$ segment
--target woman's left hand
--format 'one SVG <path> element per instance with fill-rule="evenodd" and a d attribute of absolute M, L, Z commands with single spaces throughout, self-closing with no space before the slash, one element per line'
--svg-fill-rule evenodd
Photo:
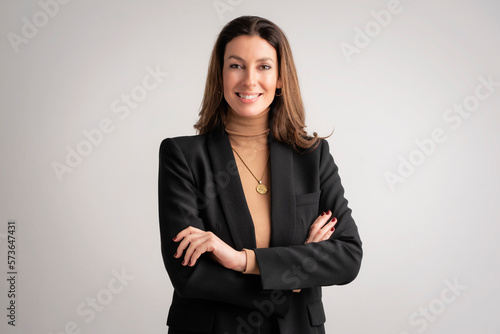
<path fill-rule="evenodd" d="M 319 216 L 317 218 L 310 227 L 308 235 L 305 241 L 305 244 L 323 241 L 329 239 L 335 230 L 335 226 L 337 222 L 336 216 L 332 218 L 332 213 L 329 209 L 328 212 L 324 212 Z M 296 289 L 292 291 L 299 294 L 302 289 Z"/>
<path fill-rule="evenodd" d="M 176 237 L 172 241 L 180 243 L 174 256 L 176 258 L 181 258 L 184 251 L 184 258 L 182 265 L 194 266 L 199 257 L 206 252 L 211 253 L 212 257 L 220 264 L 226 268 L 241 272 L 245 270 L 246 266 L 246 256 L 245 251 L 238 251 L 234 249 L 221 240 L 218 236 L 211 232 L 204 231 L 194 227 L 190 226 L 178 233 Z"/>
<path fill-rule="evenodd" d="M 310 228 L 308 235 L 305 241 L 305 244 L 313 242 L 318 242 L 323 241 L 329 239 L 334 232 L 337 221 L 336 217 L 332 217 L 333 215 L 329 209 L 327 212 L 323 212 L 313 223 Z"/>

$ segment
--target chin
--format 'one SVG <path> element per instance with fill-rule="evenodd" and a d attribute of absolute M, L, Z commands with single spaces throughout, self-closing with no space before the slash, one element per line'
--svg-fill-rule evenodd
<path fill-rule="evenodd" d="M 260 107 L 254 106 L 256 107 L 248 108 L 236 108 L 230 107 L 239 115 L 245 117 L 249 117 L 256 116 L 268 110 L 269 110 L 269 106 L 265 107 Z"/>

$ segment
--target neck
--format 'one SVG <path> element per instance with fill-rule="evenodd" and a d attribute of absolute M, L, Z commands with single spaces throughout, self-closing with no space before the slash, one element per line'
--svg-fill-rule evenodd
<path fill-rule="evenodd" d="M 242 116 L 238 114 L 230 108 L 228 108 L 226 122 L 225 126 L 228 131 L 246 135 L 254 135 L 259 134 L 268 130 L 269 128 L 269 109 L 257 115 L 253 116 Z"/>

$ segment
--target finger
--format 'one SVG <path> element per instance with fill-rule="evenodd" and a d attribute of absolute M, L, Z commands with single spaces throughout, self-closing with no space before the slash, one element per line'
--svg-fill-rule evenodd
<path fill-rule="evenodd" d="M 186 237 L 193 234 L 203 233 L 204 231 L 198 229 L 191 226 L 189 226 L 177 234 L 177 236 L 173 238 L 174 243 L 175 242 L 179 242 L 179 245 L 174 256 L 175 258 L 179 258 L 181 257 L 183 252 L 189 245 L 189 240 L 186 240 Z"/>
<path fill-rule="evenodd" d="M 192 260 L 192 256 L 196 249 L 200 248 L 207 238 L 206 234 L 202 233 L 204 234 L 200 234 L 190 235 L 185 238 L 185 240 L 189 241 L 189 246 L 186 248 L 182 265 L 188 265 Z"/>
<path fill-rule="evenodd" d="M 325 233 L 325 229 L 324 231 L 325 226 L 329 223 L 332 213 L 329 209 L 327 213 L 322 213 L 322 214 L 313 224 L 309 233 L 308 240 L 310 242 L 315 242 L 320 241 Z"/>
<path fill-rule="evenodd" d="M 208 248 L 207 242 L 204 243 L 200 245 L 198 245 L 192 254 L 190 259 L 188 263 L 186 264 L 192 267 L 194 266 L 199 258 L 202 254 L 207 252 Z"/>
<path fill-rule="evenodd" d="M 321 229 L 328 221 L 331 214 L 330 210 L 327 212 L 322 212 L 320 216 L 318 216 L 311 226 L 310 229 L 312 233 L 314 233 Z"/>
<path fill-rule="evenodd" d="M 185 237 L 190 234 L 202 232 L 205 232 L 201 230 L 192 226 L 188 226 L 188 227 L 179 232 L 173 239 L 174 242 L 178 242 L 182 240 Z"/>
<path fill-rule="evenodd" d="M 180 258 L 184 252 L 189 246 L 191 241 L 192 241 L 192 238 L 190 238 L 190 235 L 188 235 L 179 240 L 182 240 L 180 241 L 175 254 L 174 255 L 175 258 Z"/>
<path fill-rule="evenodd" d="M 331 229 L 329 226 L 329 228 L 325 230 L 327 231 L 325 233 L 319 241 L 318 239 L 318 243 L 320 241 L 328 240 L 332 236 L 335 231 L 335 227 L 331 227 Z"/>
<path fill-rule="evenodd" d="M 318 233 L 321 229 L 327 222 L 329 218 L 330 210 L 328 213 L 322 212 L 311 225 L 309 229 L 307 237 L 305 241 L 305 244 L 315 241 Z"/>
<path fill-rule="evenodd" d="M 335 230 L 335 225 L 337 224 L 337 220 L 335 216 L 330 222 L 323 227 L 322 231 L 324 232 L 322 237 L 317 241 L 321 241 L 329 239 L 332 235 Z"/>
<path fill-rule="evenodd" d="M 317 242 L 321 241 L 326 240 L 331 236 L 334 231 L 334 227 L 337 222 L 337 220 L 334 216 L 334 218 L 324 225 L 320 230 L 315 233 L 312 239 L 310 237 L 310 242 Z"/>
<path fill-rule="evenodd" d="M 211 231 L 207 232 L 199 233 L 195 235 L 191 235 L 187 237 L 191 240 L 189 247 L 186 251 L 185 258 L 182 265 L 194 266 L 199 257 L 204 253 L 208 252 L 212 252 L 214 249 L 214 244 L 219 240 Z"/>
<path fill-rule="evenodd" d="M 337 219 L 338 218 L 334 217 L 321 229 L 326 230 L 331 230 L 337 223 Z"/>

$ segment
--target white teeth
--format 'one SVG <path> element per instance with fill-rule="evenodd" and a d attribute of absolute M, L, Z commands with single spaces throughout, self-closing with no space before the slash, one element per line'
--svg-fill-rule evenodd
<path fill-rule="evenodd" d="M 246 95 L 238 94 L 239 96 L 240 97 L 244 99 L 253 99 L 258 97 L 260 95 Z"/>

